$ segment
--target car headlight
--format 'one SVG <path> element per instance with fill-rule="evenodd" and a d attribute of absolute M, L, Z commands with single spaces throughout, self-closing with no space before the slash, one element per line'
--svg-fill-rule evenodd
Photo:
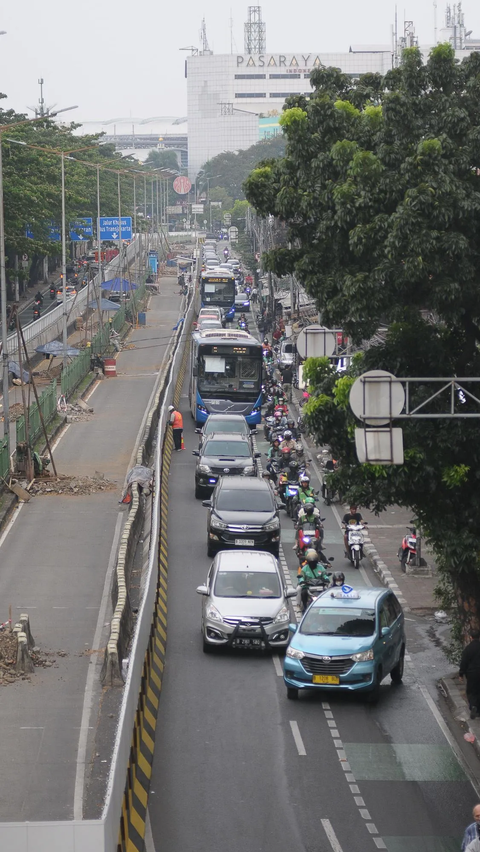
<path fill-rule="evenodd" d="M 285 605 L 281 607 L 274 620 L 275 625 L 277 623 L 284 622 L 289 620 L 289 613 L 287 608 Z"/>
<path fill-rule="evenodd" d="M 303 659 L 305 655 L 303 651 L 295 649 L 290 646 L 289 646 L 286 651 L 286 656 L 287 656 L 293 659 L 299 660 Z"/>
<path fill-rule="evenodd" d="M 374 656 L 373 649 L 369 649 L 369 650 L 352 655 L 352 659 L 356 662 L 361 662 L 374 660 Z"/>
<path fill-rule="evenodd" d="M 227 525 L 214 516 L 212 516 L 211 519 L 210 523 L 212 528 L 218 529 L 223 530 L 221 529 L 226 529 Z"/>
<path fill-rule="evenodd" d="M 254 475 L 255 471 L 255 469 L 253 465 L 247 465 L 243 470 L 243 474 L 246 475 Z"/>
<path fill-rule="evenodd" d="M 280 525 L 279 519 L 275 518 L 274 520 L 264 526 L 264 530 L 266 531 L 270 531 L 279 529 Z"/>
<path fill-rule="evenodd" d="M 223 619 L 221 614 L 218 610 L 213 603 L 209 603 L 206 608 L 206 617 L 223 623 Z"/>
<path fill-rule="evenodd" d="M 211 474 L 211 469 L 208 465 L 200 464 L 198 466 L 198 472 L 204 474 Z"/>

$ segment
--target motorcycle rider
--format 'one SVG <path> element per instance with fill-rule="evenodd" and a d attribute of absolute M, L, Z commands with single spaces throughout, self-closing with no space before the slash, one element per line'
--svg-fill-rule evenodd
<path fill-rule="evenodd" d="M 360 512 L 357 511 L 357 505 L 352 504 L 348 513 L 345 514 L 342 519 L 342 524 L 345 530 L 344 535 L 345 556 L 349 559 L 348 544 L 348 525 L 353 525 L 362 524 L 367 527 L 367 522 L 363 518 Z"/>
<path fill-rule="evenodd" d="M 298 581 L 300 588 L 300 595 L 303 612 L 308 607 L 308 586 L 319 581 L 329 585 L 329 577 L 325 567 L 319 560 L 319 554 L 313 548 L 306 551 L 304 563 L 299 567 Z"/>
<path fill-rule="evenodd" d="M 343 572 L 334 572 L 332 578 L 332 587 L 343 586 L 345 582 L 345 576 Z"/>
<path fill-rule="evenodd" d="M 315 499 L 315 491 L 310 485 L 310 479 L 307 474 L 303 474 L 300 479 L 300 485 L 298 495 L 298 500 L 302 506 L 306 504 L 307 498 L 311 498 Z"/>
<path fill-rule="evenodd" d="M 296 428 L 294 419 L 290 417 L 288 417 L 287 422 L 287 428 L 291 431 L 292 435 L 295 440 L 298 440 L 299 436 L 297 428 Z"/>
<path fill-rule="evenodd" d="M 282 455 L 280 448 L 280 442 L 278 438 L 274 438 L 272 445 L 268 451 L 267 456 L 270 461 L 281 461 Z"/>
<path fill-rule="evenodd" d="M 43 304 L 43 296 L 39 289 L 36 294 L 35 297 L 35 302 L 40 305 Z"/>
<path fill-rule="evenodd" d="M 280 445 L 281 450 L 288 448 L 293 453 L 296 449 L 296 443 L 293 439 L 292 433 L 288 428 L 284 433 L 284 439 Z"/>
<path fill-rule="evenodd" d="M 300 513 L 295 527 L 297 531 L 296 536 L 297 539 L 295 547 L 299 547 L 302 537 L 299 532 L 305 533 L 304 527 L 307 526 L 315 532 L 318 531 L 319 535 L 315 536 L 317 544 L 316 550 L 322 556 L 320 557 L 325 558 L 321 548 L 324 534 L 324 530 L 320 515 L 312 503 L 307 503 Z"/>

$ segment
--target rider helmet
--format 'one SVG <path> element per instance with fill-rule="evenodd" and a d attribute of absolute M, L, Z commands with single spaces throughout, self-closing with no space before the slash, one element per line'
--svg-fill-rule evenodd
<path fill-rule="evenodd" d="M 301 475 L 300 480 L 300 484 L 307 484 L 307 486 L 310 482 L 310 479 L 308 475 L 304 473 L 304 474 Z"/>
<path fill-rule="evenodd" d="M 290 419 L 287 419 L 287 424 L 289 428 L 289 429 L 293 429 L 295 427 L 295 423 L 293 419 L 292 418 L 288 418 Z"/>
<path fill-rule="evenodd" d="M 311 516 L 314 512 L 314 507 L 313 503 L 309 502 L 304 507 L 304 511 L 307 516 Z"/>
<path fill-rule="evenodd" d="M 282 453 L 285 458 L 289 457 L 291 453 L 291 451 L 289 447 L 283 447 L 282 449 Z"/>
<path fill-rule="evenodd" d="M 272 444 L 278 448 L 280 441 L 278 437 L 275 437 L 273 440 Z"/>
<path fill-rule="evenodd" d="M 332 585 L 334 586 L 338 586 L 336 585 L 342 586 L 345 582 L 345 576 L 343 572 L 334 572 L 332 578 Z"/>
<path fill-rule="evenodd" d="M 284 433 L 284 438 L 285 440 L 289 440 L 292 439 L 292 433 L 291 431 L 287 429 Z"/>
<path fill-rule="evenodd" d="M 319 560 L 319 558 L 318 554 L 316 550 L 312 548 L 311 548 L 306 551 L 305 556 L 305 560 L 310 564 L 314 563 L 317 564 Z"/>
<path fill-rule="evenodd" d="M 282 417 L 282 412 L 278 410 L 274 412 L 274 416 L 275 418 L 280 420 Z"/>

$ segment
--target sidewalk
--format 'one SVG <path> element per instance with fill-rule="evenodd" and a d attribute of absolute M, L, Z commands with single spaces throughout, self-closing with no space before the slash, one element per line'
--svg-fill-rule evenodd
<path fill-rule="evenodd" d="M 0 785 L 0 821 L 68 820 L 73 818 L 76 781 L 78 801 L 81 809 L 84 772 L 92 761 L 91 747 L 100 706 L 105 696 L 96 673 L 108 633 L 111 614 L 110 582 L 126 510 L 118 503 L 136 439 L 179 313 L 180 303 L 175 279 L 162 279 L 160 293 L 150 299 L 146 326 L 133 330 L 128 341 L 136 346 L 117 355 L 117 377 L 98 381 L 89 395 L 89 404 L 95 409 L 91 419 L 70 424 L 53 446 L 58 473 L 92 477 L 97 470 L 113 483 L 113 490 L 75 496 L 49 494 L 38 496 L 15 511 L 14 520 L 0 544 L 0 621 L 6 621 L 10 604 L 14 620 L 21 611 L 29 613 L 34 638 L 48 666 L 36 669 L 31 678 L 0 687 L 0 760 L 3 770 Z M 83 762 L 77 763 L 83 709 L 91 703 L 92 711 L 87 713 L 88 745 Z M 87 673 L 95 666 L 92 691 L 86 691 Z M 109 761 L 109 752 L 104 745 L 102 759 Z"/>

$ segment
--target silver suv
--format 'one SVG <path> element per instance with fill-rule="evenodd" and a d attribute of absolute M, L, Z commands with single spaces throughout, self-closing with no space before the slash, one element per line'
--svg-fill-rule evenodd
<path fill-rule="evenodd" d="M 271 554 L 259 551 L 239 551 L 232 552 L 220 551 L 214 560 L 209 571 L 206 584 L 198 587 L 196 591 L 203 596 L 202 623 L 203 651 L 208 654 L 216 647 L 228 647 L 258 650 L 285 648 L 289 640 L 289 624 L 290 618 L 288 599 L 295 596 L 296 590 L 286 586 L 276 558 Z"/>

